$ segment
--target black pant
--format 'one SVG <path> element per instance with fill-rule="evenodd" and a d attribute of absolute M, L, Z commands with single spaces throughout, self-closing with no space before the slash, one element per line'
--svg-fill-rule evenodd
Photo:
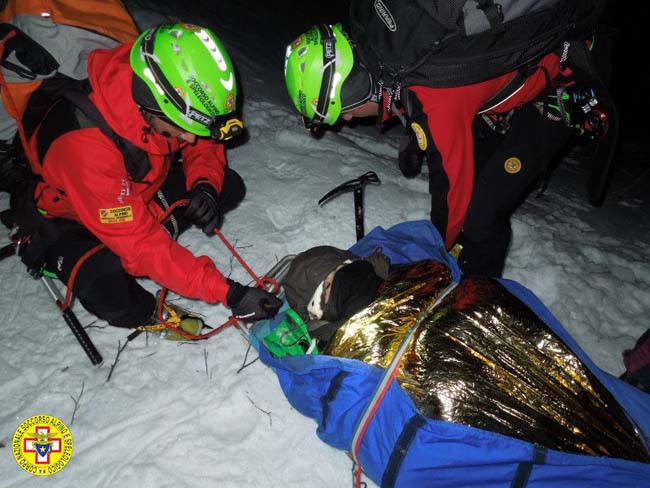
<path fill-rule="evenodd" d="M 124 270 L 118 256 L 105 248 L 90 257 L 80 268 L 74 283 L 74 292 L 85 309 L 114 326 L 123 327 L 136 327 L 144 324 L 153 316 L 155 309 L 155 298 Z M 46 250 L 46 270 L 52 272 L 62 281 L 66 283 L 74 266 L 83 254 L 100 243 L 86 228 L 76 222 L 64 219 L 55 219 L 61 233 L 55 242 L 48 243 Z M 221 203 L 226 212 L 236 207 L 245 196 L 245 185 L 240 175 L 227 167 L 221 194 Z M 185 190 L 185 177 L 180 163 L 175 163 L 161 189 L 165 200 L 169 205 L 188 196 Z M 173 212 L 175 224 L 172 226 L 169 221 L 165 226 L 172 234 L 176 231 L 180 234 L 191 225 L 183 219 L 183 207 Z"/>
<path fill-rule="evenodd" d="M 511 126 L 505 136 L 492 131 L 481 118 L 477 117 L 474 130 L 476 176 L 472 195 L 460 241 L 463 247 L 458 262 L 464 275 L 481 274 L 497 277 L 501 276 L 511 236 L 510 217 L 530 192 L 541 173 L 561 151 L 569 140 L 571 132 L 563 123 L 549 120 L 532 104 L 528 104 L 515 112 L 510 121 Z"/>

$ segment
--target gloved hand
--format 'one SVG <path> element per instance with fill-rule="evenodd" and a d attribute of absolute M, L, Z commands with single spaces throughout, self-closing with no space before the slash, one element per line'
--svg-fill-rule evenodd
<path fill-rule="evenodd" d="M 403 175 L 408 178 L 412 178 L 420 174 L 424 156 L 424 152 L 419 147 L 415 136 L 411 131 L 402 138 L 399 149 L 398 161 L 399 167 Z"/>
<path fill-rule="evenodd" d="M 199 183 L 192 188 L 189 195 L 190 201 L 185 210 L 184 217 L 190 222 L 202 228 L 203 232 L 209 236 L 213 235 L 216 228 L 220 228 L 223 222 L 223 211 L 220 204 L 220 200 L 218 192 L 208 183 Z"/>
<path fill-rule="evenodd" d="M 35 75 L 47 75 L 58 69 L 59 65 L 52 55 L 44 48 L 15 26 L 3 22 L 0 26 L 0 38 L 4 38 L 7 33 L 14 30 L 16 35 L 6 41 L 2 59 L 2 64 L 8 69 L 14 71 L 20 75 L 27 78 L 33 79 Z M 17 59 L 26 67 L 32 72 L 30 73 L 25 71 L 25 69 L 8 61 L 7 58 L 13 51 Z"/>
<path fill-rule="evenodd" d="M 266 290 L 243 285 L 231 280 L 227 280 L 230 286 L 227 293 L 226 302 L 227 306 L 231 309 L 235 318 L 247 322 L 251 322 L 271 318 L 275 316 L 282 304 L 281 300 Z"/>

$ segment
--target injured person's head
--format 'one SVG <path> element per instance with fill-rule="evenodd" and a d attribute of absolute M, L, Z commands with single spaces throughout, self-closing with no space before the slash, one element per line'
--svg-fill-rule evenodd
<path fill-rule="evenodd" d="M 362 258 L 350 252 L 329 246 L 318 246 L 299 254 L 294 258 L 288 271 L 281 281 L 289 304 L 305 321 L 322 320 L 333 322 L 347 319 L 373 301 L 383 280 L 387 275 L 390 263 L 386 257 L 378 250 L 367 258 Z"/>

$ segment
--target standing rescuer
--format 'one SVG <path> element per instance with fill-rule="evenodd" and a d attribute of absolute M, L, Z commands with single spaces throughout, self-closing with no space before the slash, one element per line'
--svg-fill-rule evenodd
<path fill-rule="evenodd" d="M 92 52 L 88 62 L 89 98 L 119 139 L 119 146 L 64 98 L 52 107 L 30 139 L 27 152 L 38 156 L 41 174 L 33 192 L 26 195 L 46 217 L 40 219 L 44 267 L 66 283 L 79 257 L 101 242 L 107 248 L 89 257 L 76 275 L 74 292 L 86 309 L 115 326 L 136 327 L 154 323 L 155 297 L 138 283 L 135 277 L 147 277 L 185 297 L 226 304 L 240 320 L 254 321 L 274 316 L 282 302 L 271 293 L 226 279 L 207 256 L 195 256 L 174 239 L 193 223 L 210 236 L 221 224 L 225 213 L 236 207 L 246 194 L 242 177 L 227 165 L 223 142 L 240 133 L 243 126 L 235 114 L 237 89 L 232 63 L 222 43 L 208 28 L 182 23 L 159 25 L 142 33 L 134 43 Z M 189 198 L 188 206 L 177 208 L 163 224 L 161 218 L 172 203 Z M 193 334 L 201 331 L 195 317 L 187 327 Z M 16 212 L 18 227 L 22 226 L 20 212 Z M 175 307 L 165 304 L 165 310 L 171 313 Z"/>
<path fill-rule="evenodd" d="M 340 25 L 320 24 L 303 33 L 286 48 L 285 81 L 291 100 L 302 116 L 306 127 L 312 130 L 356 117 L 380 116 L 383 121 L 395 115 L 403 119 L 407 133 L 400 148 L 399 167 L 405 177 L 418 176 L 425 157 L 429 170 L 429 191 L 431 195 L 431 219 L 450 250 L 457 242 L 462 245 L 459 263 L 464 274 L 501 276 L 510 239 L 510 215 L 523 200 L 551 159 L 558 154 L 570 138 L 571 132 L 562 121 L 547 116 L 546 107 L 533 104 L 556 79 L 571 72 L 561 67 L 559 58 L 554 52 L 541 57 L 517 86 L 504 96 L 516 73 L 512 72 L 480 82 L 449 88 L 438 88 L 414 85 L 387 92 L 364 65 L 354 42 Z M 476 116 L 482 111 L 486 117 Z"/>

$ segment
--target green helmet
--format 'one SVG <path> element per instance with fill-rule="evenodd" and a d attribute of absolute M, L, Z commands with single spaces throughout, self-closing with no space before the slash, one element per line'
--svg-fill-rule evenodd
<path fill-rule="evenodd" d="M 186 131 L 199 136 L 210 136 L 219 140 L 228 139 L 242 130 L 243 124 L 234 115 L 237 92 L 236 82 L 232 63 L 225 48 L 216 35 L 207 28 L 185 23 L 159 25 L 142 33 L 135 42 L 130 53 L 130 64 L 135 74 L 148 88 L 148 99 L 152 95 L 157 107 L 144 107 L 161 116 Z"/>
<path fill-rule="evenodd" d="M 340 24 L 333 25 L 321 24 L 311 28 L 287 46 L 285 62 L 285 81 L 288 92 L 295 107 L 302 115 L 306 127 L 312 129 L 324 124 L 333 125 L 342 113 L 341 87 L 355 65 L 352 47 Z"/>

